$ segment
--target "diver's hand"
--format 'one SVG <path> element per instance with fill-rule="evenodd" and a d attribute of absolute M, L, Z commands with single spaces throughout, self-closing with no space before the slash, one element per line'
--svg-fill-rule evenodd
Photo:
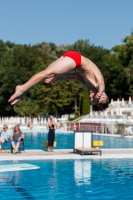
<path fill-rule="evenodd" d="M 101 98 L 102 94 L 101 92 L 98 92 L 95 97 L 97 99 Z"/>
<path fill-rule="evenodd" d="M 52 78 L 45 79 L 45 83 L 49 84 L 49 83 L 53 84 L 57 82 L 57 81 L 56 77 L 50 77 Z"/>

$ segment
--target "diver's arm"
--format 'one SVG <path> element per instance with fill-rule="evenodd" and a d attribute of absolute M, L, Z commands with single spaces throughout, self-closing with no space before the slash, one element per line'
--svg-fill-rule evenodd
<path fill-rule="evenodd" d="M 98 89 L 98 94 L 97 92 L 96 98 L 100 98 L 102 94 L 105 90 L 105 88 L 104 79 L 103 79 L 99 82 L 98 83 L 96 88 Z"/>
<path fill-rule="evenodd" d="M 65 73 L 67 74 L 57 75 L 56 76 L 45 80 L 46 83 L 55 83 L 61 80 L 66 80 L 69 79 L 67 80 L 74 79 L 80 83 L 84 86 L 86 87 L 86 83 L 81 75 L 77 73 Z"/>

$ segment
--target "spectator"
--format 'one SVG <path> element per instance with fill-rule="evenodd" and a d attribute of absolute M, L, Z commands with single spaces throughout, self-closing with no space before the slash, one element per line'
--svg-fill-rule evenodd
<path fill-rule="evenodd" d="M 53 151 L 53 149 L 55 138 L 55 129 L 57 128 L 57 124 L 54 119 L 53 116 L 50 116 L 50 122 L 48 124 L 49 131 L 48 134 L 48 149 L 46 150 L 51 151 Z"/>
<path fill-rule="evenodd" d="M 31 127 L 31 125 L 30 121 L 28 121 L 27 126 L 30 130 Z"/>
<path fill-rule="evenodd" d="M 0 152 L 2 152 L 1 144 L 4 144 L 8 142 L 8 138 L 10 137 L 11 133 L 11 132 L 12 131 L 8 130 L 8 126 L 6 124 L 5 126 L 4 124 L 3 129 L 0 130 Z"/>
<path fill-rule="evenodd" d="M 73 125 L 73 130 L 76 131 L 77 130 L 77 126 L 75 122 Z"/>
<path fill-rule="evenodd" d="M 11 143 L 15 153 L 19 152 L 18 151 L 18 150 L 20 143 L 21 139 L 24 138 L 24 137 L 21 131 L 19 126 L 17 124 L 14 128 L 14 130 L 11 136 Z"/>
<path fill-rule="evenodd" d="M 67 131 L 70 131 L 71 127 L 71 123 L 70 120 L 67 120 Z"/>
<path fill-rule="evenodd" d="M 60 122 L 61 121 L 57 120 L 57 127 L 59 130 L 60 126 Z"/>

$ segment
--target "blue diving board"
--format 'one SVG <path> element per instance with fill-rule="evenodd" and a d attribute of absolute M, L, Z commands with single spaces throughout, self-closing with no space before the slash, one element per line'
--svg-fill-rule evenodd
<path fill-rule="evenodd" d="M 14 171 L 27 170 L 40 169 L 40 167 L 38 166 L 26 163 L 21 163 L 19 164 L 12 164 L 0 165 L 0 172 L 5 172 Z"/>

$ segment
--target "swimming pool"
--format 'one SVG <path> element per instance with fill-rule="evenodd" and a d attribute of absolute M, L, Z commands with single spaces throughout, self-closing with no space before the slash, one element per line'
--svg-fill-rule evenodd
<path fill-rule="evenodd" d="M 40 166 L 39 170 L 18 171 L 10 172 L 6 172 L 0 173 L 0 198 L 3 200 L 11 199 L 38 200 L 46 199 L 49 200 L 79 200 L 77 199 L 86 200 L 125 200 L 132 199 L 133 195 L 133 159 L 89 159 L 87 160 L 64 160 L 28 161 L 0 162 L 0 164 L 4 164 L 25 163 L 34 164 Z"/>
<path fill-rule="evenodd" d="M 103 140 L 104 142 L 104 146 L 101 148 L 133 148 L 133 138 L 131 138 L 112 136 L 99 135 L 93 134 L 93 140 Z M 29 132 L 24 132 L 25 140 L 25 149 L 42 149 L 42 145 L 44 141 L 48 141 L 47 140 L 48 131 L 43 132 L 45 131 L 38 132 L 28 131 Z M 55 148 L 56 149 L 71 149 L 73 148 L 74 138 L 74 134 L 72 133 L 70 133 L 56 132 L 55 141 L 56 139 L 57 145 Z M 7 147 L 8 150 L 10 148 L 10 144 L 8 142 Z M 43 148 L 45 148 L 44 146 Z"/>

